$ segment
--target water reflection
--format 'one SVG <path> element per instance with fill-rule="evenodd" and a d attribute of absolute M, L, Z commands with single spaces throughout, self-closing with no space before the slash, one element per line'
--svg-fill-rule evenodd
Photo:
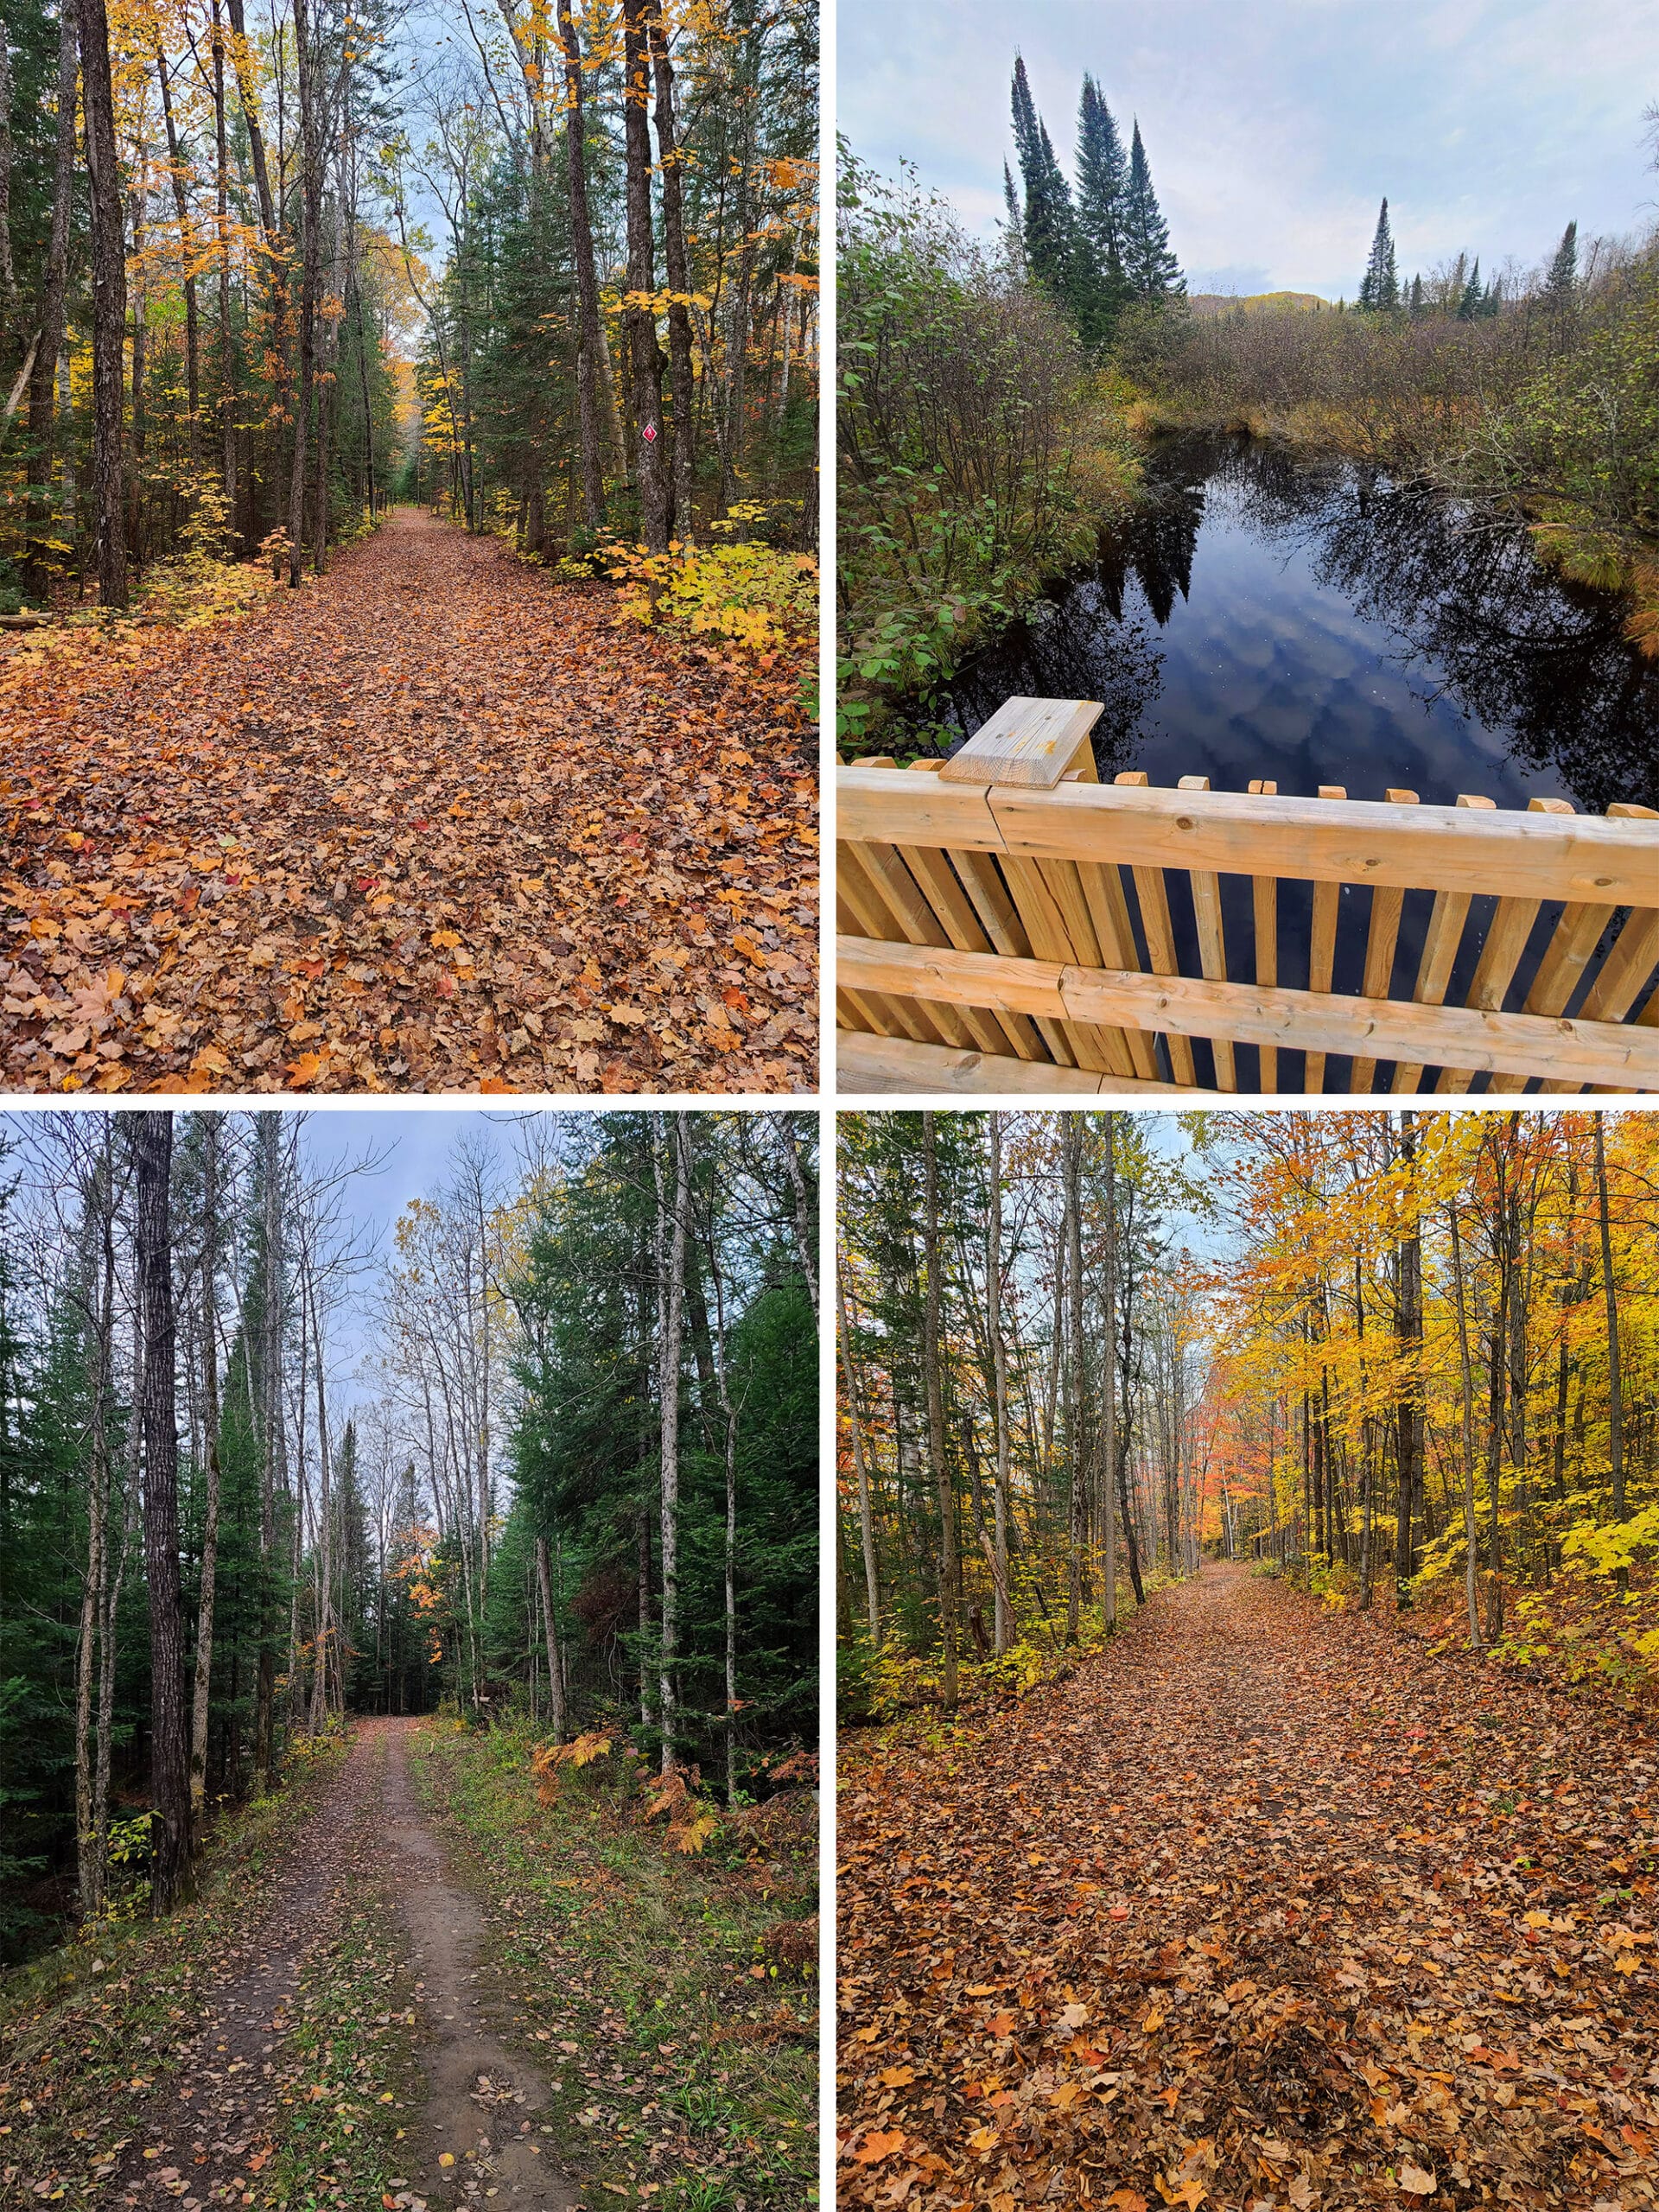
<path fill-rule="evenodd" d="M 1025 622 L 961 671 L 950 689 L 951 715 L 971 733 L 1012 693 L 1102 700 L 1095 744 L 1102 778 L 1139 768 L 1158 785 L 1197 773 L 1229 790 L 1271 777 L 1287 794 L 1339 784 L 1358 799 L 1402 785 L 1442 804 L 1467 791 L 1517 807 L 1535 795 L 1564 796 L 1591 812 L 1621 799 L 1659 805 L 1659 667 L 1633 652 L 1621 635 L 1624 604 L 1613 595 L 1565 585 L 1537 565 L 1522 533 L 1345 461 L 1310 465 L 1274 448 L 1231 440 L 1171 442 L 1154 454 L 1149 501 Z"/>

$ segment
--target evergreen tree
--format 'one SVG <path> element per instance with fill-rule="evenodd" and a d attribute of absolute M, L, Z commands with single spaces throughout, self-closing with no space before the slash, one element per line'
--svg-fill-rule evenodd
<path fill-rule="evenodd" d="M 1084 265 L 1082 274 L 1083 336 L 1094 344 L 1108 340 L 1129 289 L 1124 269 L 1124 227 L 1129 183 L 1128 167 L 1117 128 L 1104 98 L 1090 76 L 1084 76 L 1079 111 L 1077 150 L 1077 225 Z"/>
<path fill-rule="evenodd" d="M 1023 235 L 1023 218 L 1018 194 L 1009 166 L 1005 159 L 1003 168 L 1006 218 L 1003 226 L 1005 252 L 1010 270 L 1017 280 L 1024 281 L 1026 275 Z"/>
<path fill-rule="evenodd" d="M 1476 255 L 1456 311 L 1458 320 L 1472 321 L 1480 315 L 1483 295 L 1479 270 L 1479 257 Z"/>
<path fill-rule="evenodd" d="M 1577 283 L 1577 226 L 1575 219 L 1568 223 L 1551 262 L 1546 282 L 1546 294 L 1552 304 L 1564 306 L 1571 303 Z"/>
<path fill-rule="evenodd" d="M 1424 296 L 1421 274 L 1415 274 L 1412 281 L 1409 296 L 1409 312 L 1413 320 L 1421 319 L 1424 312 Z"/>
<path fill-rule="evenodd" d="M 1376 312 L 1397 311 L 1400 302 L 1395 248 L 1389 220 L 1388 200 L 1383 198 L 1366 269 L 1359 290 L 1357 303 L 1362 309 Z"/>
<path fill-rule="evenodd" d="M 1022 58 L 1016 56 L 1013 86 L 1014 129 L 1025 195 L 1023 236 L 1026 262 L 1031 280 L 1076 317 L 1080 256 L 1077 219 L 1070 189 L 1033 102 Z"/>
<path fill-rule="evenodd" d="M 1185 283 L 1177 259 L 1169 245 L 1167 224 L 1162 215 L 1152 181 L 1137 118 L 1133 127 L 1128 185 L 1124 201 L 1122 251 L 1124 271 L 1133 296 L 1153 302 L 1185 295 Z"/>

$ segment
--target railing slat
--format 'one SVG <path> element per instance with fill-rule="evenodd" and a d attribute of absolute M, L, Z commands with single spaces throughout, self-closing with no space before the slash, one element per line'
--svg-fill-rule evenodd
<path fill-rule="evenodd" d="M 1193 902 L 1201 969 L 1207 979 L 1224 982 L 1229 979 L 1218 877 L 1212 872 L 1192 871 L 1189 879 Z M 1217 1089 L 1229 1092 L 1237 1090 L 1235 1052 L 1231 1040 L 1217 1037 L 1212 1043 Z M 1209 791 L 1210 779 L 1193 776 L 1180 779 L 1179 789 Z"/>
<path fill-rule="evenodd" d="M 843 1093 L 945 1092 L 970 1094 L 1053 1092 L 1089 1096 L 1122 1090 L 1179 1096 L 1177 1087 L 1132 1078 L 1106 1077 L 1092 1071 L 1038 1065 L 1012 1058 L 999 1059 L 896 1039 L 844 1033 L 837 1040 L 837 1084 Z"/>
<path fill-rule="evenodd" d="M 1162 868 L 1144 867 L 1132 861 L 1131 872 L 1140 907 L 1149 968 L 1155 976 L 1174 976 L 1179 972 Z M 1197 1087 L 1196 1068 L 1189 1040 L 1180 1034 L 1165 1034 L 1165 1046 L 1176 1083 L 1186 1087 Z M 1114 779 L 1117 787 L 1146 788 L 1149 780 L 1143 772 L 1127 772 Z"/>
<path fill-rule="evenodd" d="M 1361 996 L 1382 999 L 1389 995 L 1405 893 L 1398 887 L 1378 885 L 1372 888 Z M 1364 1058 L 1355 1061 L 1350 1077 L 1350 1091 L 1357 1096 L 1375 1090 L 1376 1065 L 1375 1059 Z M 1407 788 L 1389 789 L 1385 795 L 1389 804 L 1417 805 L 1420 795 Z"/>
<path fill-rule="evenodd" d="M 1253 910 L 1255 981 L 1269 988 L 1277 985 L 1277 878 L 1265 872 L 1252 876 Z M 1263 1093 L 1273 1093 L 1278 1089 L 1276 1047 L 1269 1046 L 1258 1046 L 1259 1070 Z M 1252 796 L 1277 797 L 1277 782 L 1269 779 L 1252 781 L 1249 790 Z"/>
<path fill-rule="evenodd" d="M 1335 881 L 1319 881 L 1314 887 L 1309 950 L 1308 989 L 1323 995 L 1331 993 L 1333 975 L 1336 932 L 1342 886 Z M 1323 1091 L 1325 1054 L 1310 1050 L 1304 1055 L 1306 1091 L 1314 1095 Z M 1343 786 L 1320 785 L 1317 795 L 1321 801 L 1346 800 L 1347 793 Z"/>

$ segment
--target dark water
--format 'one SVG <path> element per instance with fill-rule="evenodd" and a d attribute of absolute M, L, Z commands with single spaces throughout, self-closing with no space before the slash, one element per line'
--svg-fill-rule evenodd
<path fill-rule="evenodd" d="M 1320 784 L 1343 785 L 1353 799 L 1380 799 L 1390 785 L 1414 789 L 1422 803 L 1449 803 L 1465 791 L 1513 808 L 1535 795 L 1562 797 L 1594 813 L 1619 800 L 1659 805 L 1659 663 L 1643 660 L 1622 639 L 1624 603 L 1616 596 L 1563 584 L 1535 563 L 1523 533 L 1345 461 L 1312 465 L 1246 439 L 1172 441 L 1157 448 L 1148 470 L 1149 501 L 1031 616 L 958 672 L 949 690 L 950 715 L 970 734 L 1012 694 L 1103 701 L 1094 738 L 1101 779 L 1136 768 L 1163 786 L 1186 774 L 1208 775 L 1215 789 L 1243 790 L 1253 778 L 1276 779 L 1281 793 L 1311 795 Z"/>

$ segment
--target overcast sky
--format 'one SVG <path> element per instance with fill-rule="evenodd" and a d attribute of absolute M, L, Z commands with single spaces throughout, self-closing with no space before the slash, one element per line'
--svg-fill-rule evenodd
<path fill-rule="evenodd" d="M 1015 44 L 1024 53 L 1035 97 L 1061 160 L 1070 168 L 1081 75 L 1094 73 L 1124 132 L 1137 114 L 1173 243 L 1194 290 L 1297 289 L 1353 297 L 1383 194 L 1389 196 L 1402 277 L 1466 250 L 1493 265 L 1539 261 L 1573 217 L 1582 234 L 1628 234 L 1659 213 L 1659 178 L 1646 166 L 1642 111 L 1659 96 L 1659 0 L 1027 0 L 1017 9 L 988 0 L 839 0 L 837 125 L 861 158 L 890 173 L 903 156 L 978 230 L 988 233 L 1002 212 L 1001 162 L 1013 156 L 1007 90 Z"/>

